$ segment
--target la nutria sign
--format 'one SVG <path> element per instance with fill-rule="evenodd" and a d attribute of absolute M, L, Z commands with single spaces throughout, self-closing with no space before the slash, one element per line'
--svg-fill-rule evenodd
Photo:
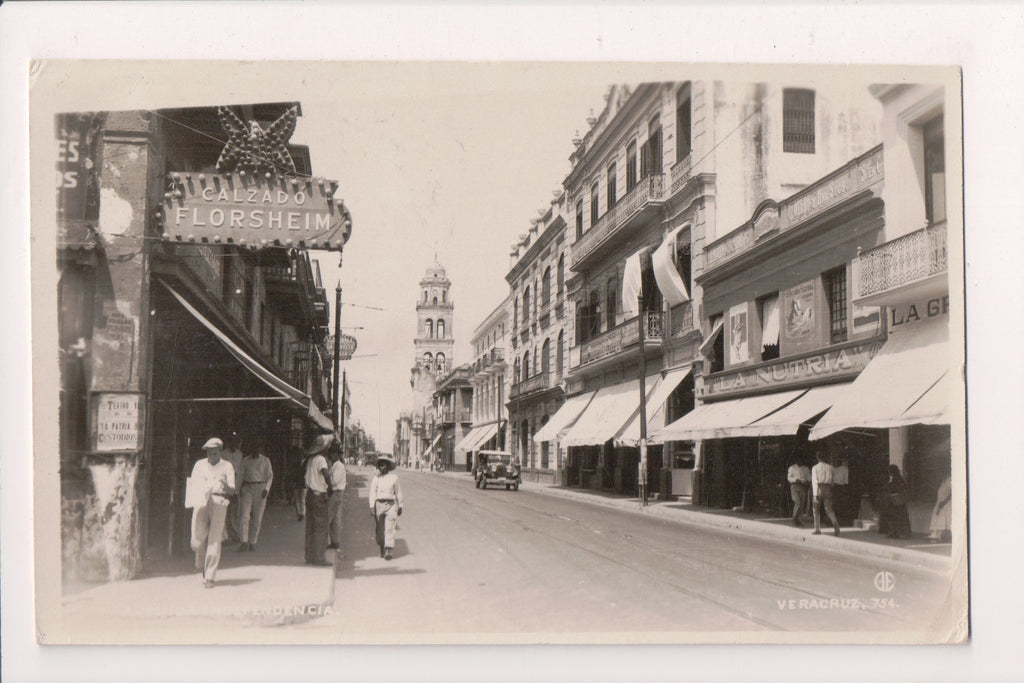
<path fill-rule="evenodd" d="M 255 249 L 270 246 L 285 246 L 331 250 L 341 250 L 351 230 L 351 216 L 341 200 L 332 196 L 338 184 L 327 180 L 241 172 L 222 174 L 171 173 L 168 190 L 164 195 L 163 238 L 176 241 L 234 244 Z"/>

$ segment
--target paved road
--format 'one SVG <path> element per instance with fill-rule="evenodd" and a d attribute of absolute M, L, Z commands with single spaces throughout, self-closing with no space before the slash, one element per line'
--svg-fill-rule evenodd
<path fill-rule="evenodd" d="M 379 559 L 366 498 L 370 472 L 351 469 L 346 510 L 346 556 L 338 565 L 334 615 L 292 628 L 336 633 L 340 642 L 420 641 L 429 642 L 512 642 L 622 640 L 622 633 L 654 633 L 644 641 L 703 641 L 717 637 L 792 640 L 797 632 L 802 640 L 844 641 L 842 632 L 861 632 L 854 640 L 906 641 L 930 627 L 947 630 L 952 618 L 946 594 L 947 578 L 926 571 L 799 548 L 728 531 L 697 527 L 527 491 L 475 490 L 471 480 L 404 471 L 400 475 L 406 499 L 394 561 Z M 891 572 L 881 584 L 885 592 L 874 585 L 879 572 Z"/>

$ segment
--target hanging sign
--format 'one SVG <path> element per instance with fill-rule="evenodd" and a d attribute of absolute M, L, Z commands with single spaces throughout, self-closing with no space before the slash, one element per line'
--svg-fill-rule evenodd
<path fill-rule="evenodd" d="M 350 360 L 357 347 L 357 341 L 355 337 L 350 335 L 342 334 L 339 340 L 339 360 Z"/>
<path fill-rule="evenodd" d="M 172 173 L 168 191 L 164 194 L 163 234 L 164 240 L 238 245 L 254 249 L 277 246 L 341 251 L 351 232 L 351 217 L 342 200 L 332 197 L 338 183 L 328 180 L 250 173 L 243 171 L 221 174 Z"/>

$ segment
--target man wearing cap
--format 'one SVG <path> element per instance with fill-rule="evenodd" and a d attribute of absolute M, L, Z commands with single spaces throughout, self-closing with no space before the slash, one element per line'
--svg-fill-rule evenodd
<path fill-rule="evenodd" d="M 203 502 L 193 509 L 191 546 L 195 552 L 195 568 L 202 572 L 203 584 L 207 589 L 213 587 L 220 559 L 224 528 L 229 498 L 235 491 L 234 469 L 231 463 L 221 458 L 223 443 L 220 438 L 209 438 L 203 447 L 206 457 L 196 462 L 191 473 L 192 487 L 198 491 Z"/>
<path fill-rule="evenodd" d="M 306 497 L 305 562 L 317 566 L 326 566 L 331 564 L 324 559 L 328 538 L 328 496 L 330 489 L 328 464 L 324 454 L 334 439 L 332 435 L 322 435 L 317 437 L 310 449 L 305 473 Z"/>
<path fill-rule="evenodd" d="M 397 476 L 394 471 L 397 463 L 388 455 L 380 455 L 377 459 L 378 472 L 371 481 L 369 493 L 369 503 L 376 527 L 376 539 L 380 549 L 381 557 L 388 561 L 392 560 L 392 551 L 394 546 L 397 517 L 401 515 L 403 498 Z"/>
<path fill-rule="evenodd" d="M 241 544 L 237 550 L 241 551 L 247 550 L 253 551 L 258 540 L 267 497 L 273 481 L 273 472 L 271 463 L 268 457 L 259 451 L 252 451 L 243 458 L 241 467 L 242 479 L 240 498 L 241 515 L 240 528 Z"/>

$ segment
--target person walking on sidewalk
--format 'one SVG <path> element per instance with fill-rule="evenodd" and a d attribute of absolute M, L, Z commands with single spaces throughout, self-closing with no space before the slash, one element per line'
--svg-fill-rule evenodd
<path fill-rule="evenodd" d="M 835 536 L 840 535 L 840 528 L 833 507 L 833 486 L 834 476 L 833 467 L 828 463 L 824 451 L 819 451 L 817 455 L 818 463 L 811 469 L 811 480 L 813 499 L 814 534 L 818 536 L 821 532 L 820 526 L 821 508 L 824 504 L 825 511 L 833 525 Z"/>
<path fill-rule="evenodd" d="M 342 456 L 341 445 L 335 442 L 330 448 L 331 464 L 329 468 L 329 482 L 331 489 L 328 500 L 328 511 L 330 544 L 326 547 L 339 551 L 337 556 L 341 556 L 341 534 L 343 526 L 343 505 L 347 481 L 347 472 Z"/>
<path fill-rule="evenodd" d="M 236 432 L 232 432 L 227 438 L 222 453 L 222 458 L 232 465 L 236 484 L 240 487 L 242 480 L 242 465 L 243 455 L 239 438 Z M 244 541 L 240 532 L 240 506 L 239 491 L 235 491 L 229 498 L 229 504 L 226 516 L 225 528 L 226 534 L 226 541 L 233 543 Z"/>
<path fill-rule="evenodd" d="M 811 474 L 810 469 L 803 464 L 798 457 L 794 457 L 787 473 L 787 479 L 790 484 L 790 492 L 793 503 L 792 524 L 798 527 L 802 526 L 801 517 L 806 513 Z"/>
<path fill-rule="evenodd" d="M 375 521 L 376 539 L 382 557 L 389 562 L 392 558 L 398 517 L 402 514 L 403 497 L 395 469 L 397 465 L 390 455 L 380 455 L 377 459 L 378 472 L 371 481 L 369 493 L 369 505 Z"/>
<path fill-rule="evenodd" d="M 273 481 L 273 472 L 271 462 L 267 456 L 258 451 L 252 451 L 244 457 L 242 463 L 242 481 L 240 497 L 241 516 L 240 527 L 241 542 L 238 551 L 246 550 L 253 551 L 258 540 L 267 498 Z"/>
<path fill-rule="evenodd" d="M 324 455 L 333 440 L 332 435 L 322 435 L 317 437 L 310 449 L 305 475 L 306 493 L 305 558 L 305 563 L 317 566 L 326 566 L 330 564 L 324 557 L 327 544 L 328 528 L 328 504 L 329 482 L 328 465 Z"/>
<path fill-rule="evenodd" d="M 201 571 L 203 584 L 207 588 L 213 588 L 220 559 L 225 521 L 230 497 L 235 491 L 234 469 L 231 463 L 221 458 L 223 443 L 221 439 L 212 437 L 203 446 L 206 457 L 196 462 L 192 471 L 190 484 L 199 500 L 193 510 L 191 534 L 191 546 L 195 553 L 195 566 L 197 571 Z"/>

